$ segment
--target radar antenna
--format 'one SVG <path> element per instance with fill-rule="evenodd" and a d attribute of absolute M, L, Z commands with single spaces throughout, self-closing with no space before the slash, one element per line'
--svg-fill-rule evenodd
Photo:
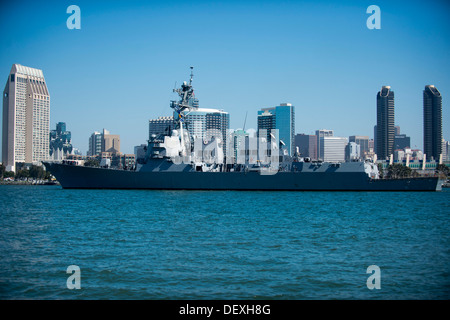
<path fill-rule="evenodd" d="M 193 77 L 194 76 L 193 71 L 193 66 L 190 67 L 191 71 L 190 77 L 190 81 L 189 85 L 192 85 Z"/>
<path fill-rule="evenodd" d="M 178 115 L 177 119 L 175 119 L 177 125 L 184 121 L 185 117 L 192 109 L 198 108 L 193 104 L 191 100 L 194 94 L 194 90 L 192 86 L 193 76 L 193 68 L 191 65 L 190 70 L 191 68 L 190 80 L 188 84 L 185 80 L 179 89 L 173 89 L 173 92 L 177 92 L 181 100 L 177 101 L 171 101 L 170 107 L 174 109 Z"/>

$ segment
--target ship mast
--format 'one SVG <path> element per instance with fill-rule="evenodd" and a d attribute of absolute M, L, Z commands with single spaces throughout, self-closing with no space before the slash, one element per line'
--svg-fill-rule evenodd
<path fill-rule="evenodd" d="M 192 86 L 193 76 L 193 68 L 191 65 L 191 69 L 190 80 L 188 84 L 185 80 L 179 89 L 173 89 L 173 92 L 177 92 L 181 100 L 177 101 L 171 101 L 170 107 L 174 109 L 177 112 L 178 116 L 176 120 L 177 124 L 184 121 L 186 115 L 188 115 L 183 111 L 187 110 L 190 111 L 195 108 L 194 106 L 189 104 L 190 99 L 193 97 L 194 91 Z"/>
<path fill-rule="evenodd" d="M 177 92 L 181 100 L 177 101 L 171 101 L 170 107 L 175 110 L 178 116 L 175 120 L 175 127 L 180 129 L 180 133 L 181 141 L 182 155 L 185 156 L 186 154 L 184 139 L 184 133 L 183 124 L 185 120 L 186 115 L 190 113 L 193 109 L 197 109 L 197 107 L 194 107 L 193 103 L 190 104 L 190 99 L 193 98 L 194 90 L 192 86 L 193 76 L 193 68 L 191 65 L 190 70 L 191 68 L 190 80 L 188 84 L 185 80 L 179 89 L 173 89 L 173 92 Z"/>

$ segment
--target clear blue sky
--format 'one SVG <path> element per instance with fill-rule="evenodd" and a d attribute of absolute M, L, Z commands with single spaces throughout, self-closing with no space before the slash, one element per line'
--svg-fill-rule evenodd
<path fill-rule="evenodd" d="M 376 95 L 382 85 L 390 85 L 395 94 L 395 120 L 403 133 L 411 136 L 412 146 L 423 147 L 422 92 L 426 84 L 434 84 L 443 94 L 443 129 L 445 139 L 450 140 L 449 120 L 450 82 L 450 5 L 445 1 L 265 1 L 98 1 L 13 1 L 0 3 L 0 24 L 2 32 L 0 58 L 0 75 L 6 83 L 12 64 L 17 63 L 43 70 L 51 97 L 51 129 L 59 122 L 65 122 L 72 133 L 72 144 L 86 154 L 90 133 L 105 128 L 121 136 L 121 152 L 132 153 L 134 146 L 145 142 L 148 137 L 148 119 L 172 114 L 168 102 L 176 97 L 172 91 L 174 85 L 188 79 L 190 66 L 194 66 L 194 84 L 201 107 L 221 108 L 230 113 L 231 128 L 241 128 L 248 111 L 246 128 L 256 128 L 257 111 L 263 107 L 271 107 L 283 102 L 292 103 L 296 109 L 296 132 L 311 134 L 320 128 L 333 129 L 336 136 L 367 135 L 373 138 L 373 127 L 376 122 Z M 81 10 L 81 30 L 69 30 L 66 26 L 67 6 L 77 4 Z M 370 30 L 366 27 L 367 7 L 374 4 L 381 8 L 381 30 Z"/>

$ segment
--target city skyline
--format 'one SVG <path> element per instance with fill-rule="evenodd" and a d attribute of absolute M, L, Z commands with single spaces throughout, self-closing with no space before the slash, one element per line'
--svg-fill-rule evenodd
<path fill-rule="evenodd" d="M 86 153 L 89 135 L 98 128 L 106 127 L 120 136 L 123 153 L 132 153 L 134 146 L 144 143 L 148 135 L 148 119 L 171 115 L 169 104 L 174 83 L 187 80 L 189 66 L 194 65 L 194 87 L 203 107 L 222 109 L 230 114 L 230 128 L 241 129 L 248 112 L 246 128 L 257 129 L 257 110 L 278 105 L 280 101 L 288 101 L 296 106 L 295 133 L 313 134 L 320 128 L 333 129 L 336 136 L 364 135 L 373 138 L 373 127 L 376 123 L 376 103 L 373 97 L 381 86 L 391 86 L 395 91 L 395 121 L 411 139 L 412 147 L 423 149 L 423 89 L 425 85 L 435 85 L 443 94 L 442 109 L 443 139 L 450 140 L 447 104 L 450 65 L 446 55 L 449 50 L 449 23 L 445 17 L 446 2 L 435 1 L 432 6 L 414 2 L 406 7 L 380 0 L 376 3 L 381 9 L 381 30 L 369 30 L 366 26 L 368 2 L 346 1 L 337 6 L 330 1 L 279 4 L 271 1 L 251 1 L 210 4 L 201 1 L 192 3 L 172 2 L 161 4 L 139 2 L 104 4 L 81 1 L 76 3 L 81 9 L 81 30 L 69 30 L 66 26 L 68 3 L 44 3 L 2 4 L 2 26 L 8 30 L 0 57 L 1 73 L 5 81 L 11 65 L 15 63 L 43 70 L 52 100 L 50 124 L 65 122 L 71 129 L 73 146 Z M 19 25 L 15 28 L 7 28 L 19 15 L 33 25 L 33 30 Z M 169 23 L 186 14 L 191 18 L 185 23 Z M 179 39 L 179 29 L 187 29 L 190 37 Z M 390 44 L 388 52 L 378 44 L 387 40 Z M 188 48 L 181 53 L 171 49 L 173 45 Z M 434 68 L 422 62 L 433 59 Z M 420 44 L 425 41 L 430 45 L 425 48 Z"/>
<path fill-rule="evenodd" d="M 17 126 L 23 127 L 22 131 L 15 128 L 11 132 L 16 132 L 19 136 L 23 130 L 35 132 L 34 124 L 39 118 L 33 119 L 33 125 L 21 123 L 22 119 L 28 119 L 32 106 L 34 114 L 49 113 L 49 101 L 48 106 L 35 103 L 34 99 L 43 94 L 47 95 L 43 100 L 49 100 L 48 92 L 42 70 L 32 68 L 15 64 L 12 68 L 4 92 L 4 123 L 8 126 L 11 121 L 9 114 L 17 113 L 15 122 Z M 394 107 L 394 93 L 389 86 L 383 86 L 377 95 L 377 122 L 374 133 L 373 145 L 378 147 L 377 155 L 382 159 L 387 160 L 391 155 L 398 159 L 399 155 L 393 153 L 399 149 L 411 149 L 410 138 L 404 134 L 400 134 L 400 126 L 395 126 Z M 351 158 L 355 160 L 364 157 L 368 150 L 369 136 L 333 137 L 333 130 L 316 130 L 318 152 L 324 161 L 346 161 Z M 423 152 L 429 158 L 438 160 L 444 146 L 442 138 L 442 96 L 434 85 L 426 85 L 424 92 L 424 133 L 424 145 L 429 146 Z M 297 137 L 305 134 L 295 134 L 295 107 L 288 103 L 281 103 L 279 106 L 261 109 L 258 113 L 258 136 L 261 129 L 268 130 L 276 129 L 280 131 L 280 140 L 284 141 L 288 154 L 293 154 L 294 146 L 301 148 L 309 148 L 309 142 L 304 146 L 298 143 Z M 195 141 L 198 137 L 205 140 L 207 131 L 212 129 L 219 130 L 225 141 L 223 145 L 225 150 L 227 133 L 240 132 L 246 134 L 244 130 L 229 130 L 229 114 L 220 110 L 199 108 L 199 100 L 195 97 L 191 102 L 197 109 L 190 111 L 186 118 L 186 127 Z M 71 132 L 65 130 L 66 126 L 65 122 L 58 122 L 55 130 L 49 131 L 50 142 L 49 159 L 62 160 L 62 149 L 66 155 L 72 152 Z M 120 135 L 110 135 L 109 131 L 103 128 L 103 133 L 94 132 L 89 139 L 89 149 L 86 154 L 91 156 L 97 155 L 101 152 L 111 153 L 120 153 Z M 175 126 L 174 116 L 149 120 L 149 140 L 154 134 L 163 134 Z M 31 143 L 24 139 L 14 138 L 15 143 L 5 144 L 8 150 L 13 146 L 15 150 L 17 145 Z M 93 151 L 98 145 L 94 140 L 100 135 L 101 150 Z M 33 145 L 34 152 L 44 153 L 45 148 L 37 149 Z M 442 157 L 447 162 L 448 153 L 444 151 Z M 30 101 L 26 102 L 27 91 L 29 91 Z M 26 113 L 20 110 L 24 107 L 30 110 Z M 5 161 L 7 166 L 13 167 L 9 161 Z M 11 105 L 10 95 L 15 102 Z M 312 157 L 307 150 L 306 157 Z M 30 79 L 24 78 L 30 76 L 35 77 Z M 325 146 L 326 141 L 330 146 Z M 134 149 L 136 155 L 136 145 Z M 48 114 L 46 118 L 48 123 Z"/>

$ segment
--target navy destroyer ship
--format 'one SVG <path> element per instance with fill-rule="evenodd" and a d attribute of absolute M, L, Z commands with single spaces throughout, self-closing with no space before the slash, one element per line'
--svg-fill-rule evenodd
<path fill-rule="evenodd" d="M 297 155 L 289 156 L 283 150 L 283 141 L 278 138 L 278 134 L 275 130 L 266 135 L 257 138 L 257 148 L 255 157 L 240 158 L 233 156 L 231 140 L 218 135 L 206 141 L 202 138 L 195 140 L 186 129 L 186 116 L 197 108 L 192 102 L 194 90 L 192 85 L 193 75 L 191 66 L 190 82 L 184 82 L 179 89 L 173 89 L 179 96 L 179 100 L 169 103 L 174 113 L 174 128 L 168 127 L 166 134 L 152 135 L 148 141 L 145 158 L 139 161 L 132 170 L 88 166 L 57 162 L 44 162 L 45 166 L 57 180 L 64 189 L 145 189 L 174 190 L 256 190 L 299 191 L 440 191 L 442 183 L 438 177 L 426 177 L 395 179 L 380 178 L 377 164 L 372 161 L 334 163 L 315 161 Z M 225 143 L 229 146 L 225 155 L 223 151 Z"/>

